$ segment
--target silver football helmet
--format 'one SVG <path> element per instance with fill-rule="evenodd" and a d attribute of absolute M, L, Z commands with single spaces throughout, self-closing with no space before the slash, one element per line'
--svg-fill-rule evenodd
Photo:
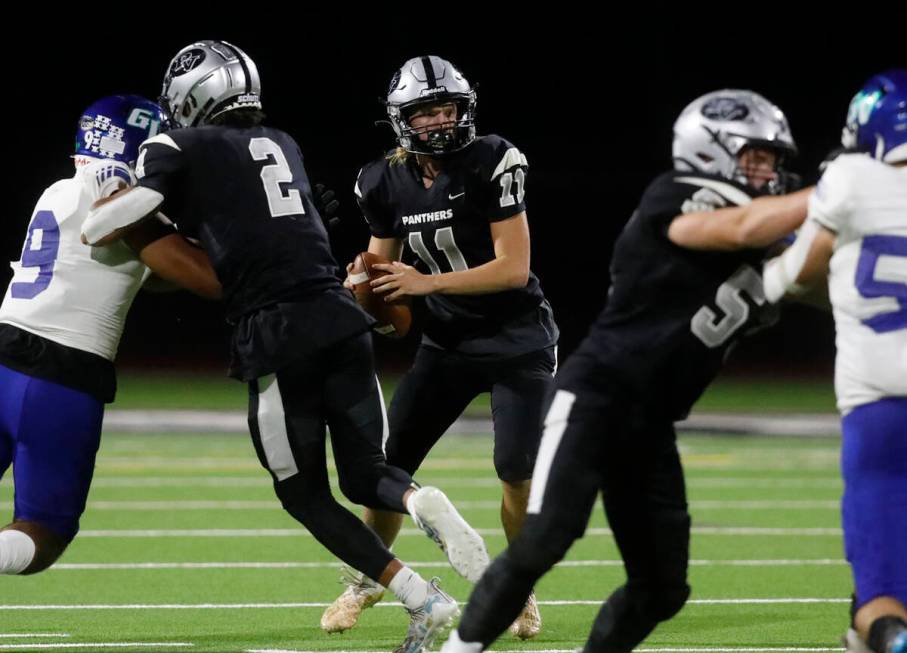
<path fill-rule="evenodd" d="M 779 108 L 757 93 L 747 90 L 725 89 L 706 94 L 691 102 L 681 113 L 675 123 L 672 153 L 675 170 L 691 170 L 719 175 L 746 184 L 750 183 L 739 167 L 738 157 L 746 147 L 758 147 L 773 150 L 777 157 L 776 166 L 777 179 L 768 184 L 769 193 L 783 192 L 786 174 L 782 165 L 787 155 L 796 155 L 797 149 L 784 114 Z"/>
<path fill-rule="evenodd" d="M 411 152 L 432 155 L 441 155 L 462 149 L 475 140 L 476 132 L 474 121 L 476 108 L 476 93 L 462 74 L 449 61 L 433 55 L 411 58 L 394 75 L 389 88 L 386 103 L 387 112 L 401 148 Z M 409 120 L 419 107 L 440 102 L 453 102 L 457 108 L 456 123 L 449 129 L 438 129 L 427 132 L 427 139 L 423 140 L 410 124 Z"/>
<path fill-rule="evenodd" d="M 242 107 L 261 108 L 260 95 L 260 79 L 256 65 L 242 50 L 224 41 L 202 40 L 185 47 L 172 59 L 165 77 L 159 102 L 175 127 L 192 127 L 209 123 L 214 117 L 230 110 Z"/>

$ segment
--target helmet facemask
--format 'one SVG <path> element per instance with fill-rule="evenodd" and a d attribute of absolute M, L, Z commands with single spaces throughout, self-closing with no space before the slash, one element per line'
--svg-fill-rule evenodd
<path fill-rule="evenodd" d="M 471 94 L 466 96 L 458 95 L 439 94 L 426 101 L 416 101 L 399 107 L 388 105 L 388 113 L 391 118 L 400 146 L 408 151 L 416 153 L 437 156 L 455 152 L 465 147 L 475 139 L 476 135 L 474 119 L 475 105 L 475 95 Z M 432 107 L 442 106 L 451 103 L 455 108 L 455 115 L 451 121 L 420 126 L 413 126 L 412 121 L 420 113 Z"/>

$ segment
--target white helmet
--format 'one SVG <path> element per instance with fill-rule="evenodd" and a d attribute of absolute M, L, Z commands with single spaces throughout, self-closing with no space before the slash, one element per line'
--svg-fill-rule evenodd
<path fill-rule="evenodd" d="M 771 182 L 769 191 L 778 192 L 783 184 L 783 160 L 788 155 L 795 155 L 797 151 L 784 113 L 776 106 L 757 93 L 748 90 L 726 89 L 706 94 L 691 102 L 681 113 L 675 123 L 672 153 L 675 170 L 691 170 L 718 175 L 746 184 L 750 183 L 739 167 L 738 157 L 746 147 L 758 147 L 772 150 L 777 154 L 776 169 L 780 181 Z"/>
<path fill-rule="evenodd" d="M 192 127 L 210 123 L 213 118 L 229 110 L 245 107 L 261 109 L 260 94 L 260 79 L 256 65 L 242 50 L 224 41 L 203 40 L 182 48 L 172 60 L 165 77 L 159 102 L 174 126 Z"/>

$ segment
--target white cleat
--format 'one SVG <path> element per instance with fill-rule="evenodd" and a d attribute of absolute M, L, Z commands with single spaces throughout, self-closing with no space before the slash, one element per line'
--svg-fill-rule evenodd
<path fill-rule="evenodd" d="M 417 525 L 433 540 L 437 543 L 446 554 L 453 569 L 464 578 L 474 583 L 478 581 L 490 562 L 485 544 L 481 536 L 465 521 L 447 498 L 439 489 L 432 487 L 422 487 L 415 492 L 409 504 L 411 514 Z"/>
<path fill-rule="evenodd" d="M 530 639 L 535 637 L 540 633 L 542 621 L 534 592 L 529 595 L 529 597 L 521 612 L 513 623 L 509 628 L 510 633 L 514 636 L 522 640 Z"/>
<path fill-rule="evenodd" d="M 321 628 L 328 633 L 334 633 L 346 631 L 354 627 L 363 611 L 371 607 L 381 600 L 385 589 L 360 572 L 344 565 L 341 569 L 341 582 L 347 585 L 346 589 L 331 605 L 326 608 L 321 617 L 320 624 Z"/>
<path fill-rule="evenodd" d="M 422 653 L 429 650 L 435 640 L 452 622 L 459 614 L 457 603 L 454 599 L 442 591 L 438 586 L 439 578 L 433 578 L 429 583 L 428 593 L 425 602 L 421 607 L 414 610 L 406 609 L 410 616 L 410 624 L 404 641 L 395 649 L 393 653 Z"/>

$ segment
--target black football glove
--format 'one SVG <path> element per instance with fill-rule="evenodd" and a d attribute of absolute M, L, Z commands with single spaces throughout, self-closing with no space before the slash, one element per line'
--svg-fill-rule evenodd
<path fill-rule="evenodd" d="M 326 188 L 325 184 L 316 183 L 314 187 L 313 199 L 317 210 L 329 228 L 335 228 L 341 219 L 335 215 L 340 204 L 332 190 Z"/>

